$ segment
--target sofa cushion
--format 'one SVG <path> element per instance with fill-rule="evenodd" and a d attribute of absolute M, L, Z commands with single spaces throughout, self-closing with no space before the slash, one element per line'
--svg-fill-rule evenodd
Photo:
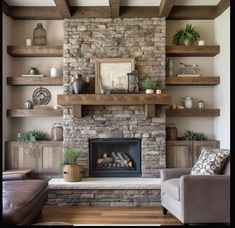
<path fill-rule="evenodd" d="M 229 150 L 219 149 L 213 149 L 203 148 L 199 157 L 197 161 L 194 165 L 191 171 L 190 175 L 216 175 L 220 174 L 224 166 L 224 164 L 229 157 L 230 153 L 230 151 Z"/>
<path fill-rule="evenodd" d="M 19 180 L 15 181 L 3 181 L 3 215 L 5 223 L 9 223 L 20 224 L 33 210 L 37 211 L 35 207 L 39 207 L 41 201 L 44 201 L 45 189 L 47 189 L 48 183 L 42 180 Z M 39 200 L 38 196 L 42 196 Z"/>
<path fill-rule="evenodd" d="M 164 193 L 179 201 L 180 199 L 180 188 L 179 183 L 180 185 L 180 179 L 178 178 L 173 178 L 175 179 L 170 179 L 163 182 L 162 185 L 161 189 L 163 192 Z"/>

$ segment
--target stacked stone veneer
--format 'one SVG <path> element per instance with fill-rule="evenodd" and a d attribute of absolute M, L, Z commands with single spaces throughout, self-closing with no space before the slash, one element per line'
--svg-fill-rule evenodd
<path fill-rule="evenodd" d="M 148 77 L 159 77 L 164 80 L 165 74 L 165 18 L 142 18 L 120 19 L 88 18 L 86 19 L 68 19 L 64 21 L 64 93 L 68 93 L 67 86 L 71 76 L 81 73 L 84 77 L 88 75 L 95 77 L 95 58 L 119 57 L 129 57 L 135 59 L 135 69 L 139 71 L 140 79 Z M 142 138 L 142 177 L 159 177 L 159 168 L 165 167 L 165 114 L 164 110 L 159 109 L 156 118 L 144 118 L 144 106 L 85 106 L 83 109 L 83 118 L 73 118 L 73 110 L 70 108 L 65 109 L 63 121 L 64 129 L 64 147 L 75 147 L 79 148 L 81 152 L 80 163 L 84 165 L 85 169 L 85 176 L 88 176 L 89 158 L 88 138 L 107 138 L 111 137 L 130 138 Z"/>
<path fill-rule="evenodd" d="M 97 206 L 95 205 L 102 206 L 160 206 L 160 189 L 150 189 L 138 190 L 134 189 L 124 190 L 119 189 L 115 190 L 111 189 L 111 190 L 100 189 L 94 190 L 88 189 L 78 190 L 70 189 L 72 190 L 64 189 L 59 190 L 57 189 L 50 189 L 49 191 L 47 205 L 54 206 Z"/>

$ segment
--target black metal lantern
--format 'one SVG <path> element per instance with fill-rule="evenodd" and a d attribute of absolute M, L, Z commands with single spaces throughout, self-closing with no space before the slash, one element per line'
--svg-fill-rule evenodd
<path fill-rule="evenodd" d="M 130 73 L 127 73 L 128 77 L 128 92 L 131 93 L 138 93 L 139 91 L 139 85 L 138 72 L 135 70 Z"/>
<path fill-rule="evenodd" d="M 34 45 L 47 45 L 47 41 L 46 30 L 44 29 L 42 24 L 40 23 L 38 23 L 36 28 L 34 29 L 33 34 L 33 39 Z"/>

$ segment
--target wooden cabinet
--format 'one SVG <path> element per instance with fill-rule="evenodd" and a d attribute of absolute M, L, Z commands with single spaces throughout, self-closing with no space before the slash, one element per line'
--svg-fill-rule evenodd
<path fill-rule="evenodd" d="M 36 145 L 32 145 L 15 142 L 7 142 L 7 151 L 5 156 L 6 158 L 6 169 L 22 169 L 29 168 L 33 170 L 33 172 L 40 173 L 57 173 L 61 172 L 60 169 L 60 164 L 62 163 L 63 157 L 62 146 L 62 142 L 50 141 L 44 141 L 39 143 Z"/>
<path fill-rule="evenodd" d="M 210 140 L 206 141 L 166 141 L 166 164 L 167 168 L 191 168 L 197 160 L 202 148 L 204 147 L 209 148 L 219 148 L 219 141 L 213 140 Z"/>

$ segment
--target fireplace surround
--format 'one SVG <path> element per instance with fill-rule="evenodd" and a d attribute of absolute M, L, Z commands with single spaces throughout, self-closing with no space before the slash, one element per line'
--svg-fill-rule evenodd
<path fill-rule="evenodd" d="M 141 139 L 124 138 L 97 138 L 95 139 L 89 139 L 89 176 L 92 177 L 141 177 Z"/>

